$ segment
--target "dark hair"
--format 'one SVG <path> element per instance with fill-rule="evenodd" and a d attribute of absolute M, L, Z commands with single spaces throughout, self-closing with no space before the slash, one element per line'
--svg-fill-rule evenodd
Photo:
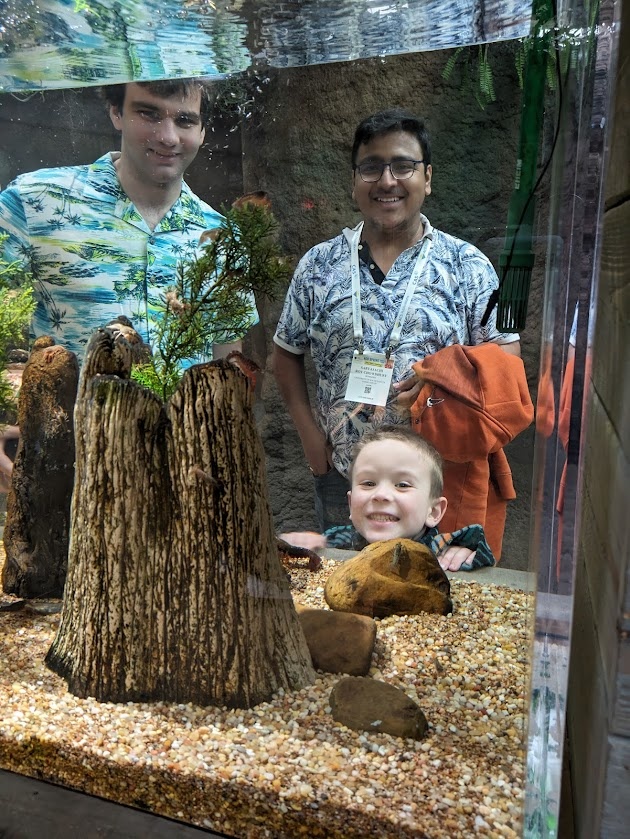
<path fill-rule="evenodd" d="M 429 137 L 423 120 L 415 116 L 411 112 L 398 108 L 378 112 L 364 119 L 358 126 L 355 132 L 352 150 L 352 167 L 355 168 L 358 150 L 361 145 L 369 143 L 373 138 L 392 132 L 406 132 L 413 135 L 418 141 L 421 147 L 425 169 L 431 162 L 431 153 Z"/>
<path fill-rule="evenodd" d="M 198 90 L 201 92 L 200 115 L 203 126 L 208 122 L 212 102 L 208 86 L 202 79 L 186 78 L 175 78 L 171 79 L 143 82 L 137 82 L 141 87 L 145 87 L 150 93 L 157 96 L 168 97 L 179 94 L 184 97 L 192 95 Z M 127 84 L 104 85 L 100 89 L 100 94 L 108 106 L 113 106 L 120 114 L 122 112 Z"/>
<path fill-rule="evenodd" d="M 359 454 L 368 444 L 385 440 L 398 440 L 408 444 L 417 450 L 420 455 L 428 462 L 430 469 L 430 492 L 432 500 L 441 497 L 443 489 L 443 459 L 435 447 L 428 441 L 413 431 L 410 427 L 401 425 L 382 425 L 366 431 L 354 446 L 352 460 L 348 476 L 349 480 L 352 481 L 352 473 L 354 465 Z"/>

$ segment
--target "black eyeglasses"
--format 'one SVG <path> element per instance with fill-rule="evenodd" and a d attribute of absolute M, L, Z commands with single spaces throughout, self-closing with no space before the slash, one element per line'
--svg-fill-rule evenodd
<path fill-rule="evenodd" d="M 354 167 L 364 182 L 373 183 L 381 179 L 383 175 L 385 168 L 388 167 L 393 178 L 397 180 L 403 180 L 411 178 L 418 165 L 423 163 L 423 160 L 403 159 L 400 159 L 387 162 L 369 162 L 363 163 Z"/>

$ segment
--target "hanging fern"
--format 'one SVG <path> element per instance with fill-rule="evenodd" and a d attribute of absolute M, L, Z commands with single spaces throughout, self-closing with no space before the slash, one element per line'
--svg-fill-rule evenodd
<path fill-rule="evenodd" d="M 447 82 L 451 79 L 460 58 L 465 58 L 464 64 L 470 67 L 470 71 L 462 70 L 462 80 L 464 85 L 472 85 L 471 77 L 476 76 L 476 82 L 473 89 L 476 100 L 482 110 L 490 103 L 496 100 L 493 74 L 488 55 L 488 45 L 481 45 L 477 47 L 476 61 L 471 57 L 472 53 L 463 47 L 458 47 L 449 58 L 441 74 Z"/>
<path fill-rule="evenodd" d="M 479 86 L 477 100 L 483 110 L 487 104 L 496 100 L 495 91 L 494 93 L 493 73 L 488 58 L 488 45 L 484 47 L 480 46 L 478 49 L 478 76 Z"/>
<path fill-rule="evenodd" d="M 568 28 L 560 29 L 551 17 L 551 9 L 541 9 L 541 18 L 534 21 L 532 33 L 528 36 L 518 40 L 514 58 L 519 87 L 524 90 L 525 82 L 525 74 L 532 50 L 543 45 L 546 60 L 545 71 L 547 88 L 551 91 L 556 91 L 558 76 L 565 77 L 568 69 L 575 46 L 584 46 L 584 32 L 578 33 Z M 458 63 L 468 66 L 468 72 L 462 71 L 465 80 L 476 79 L 475 96 L 482 110 L 490 102 L 495 101 L 493 74 L 489 59 L 488 45 L 478 47 L 476 55 L 474 51 L 459 47 L 450 55 L 442 72 L 442 76 L 446 82 L 450 80 Z M 591 47 L 596 36 L 597 15 L 599 6 L 597 0 L 585 0 L 586 15 L 588 19 L 587 40 Z M 467 57 L 467 61 L 460 62 L 463 54 Z"/>
<path fill-rule="evenodd" d="M 454 70 L 456 64 L 460 56 L 464 49 L 464 47 L 458 47 L 454 52 L 449 58 L 442 72 L 442 77 L 447 81 L 449 80 Z"/>

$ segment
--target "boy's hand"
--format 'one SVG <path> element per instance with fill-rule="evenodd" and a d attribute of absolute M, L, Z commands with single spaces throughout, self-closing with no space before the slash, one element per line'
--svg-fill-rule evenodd
<path fill-rule="evenodd" d="M 455 546 L 449 546 L 438 557 L 438 561 L 443 570 L 448 571 L 460 571 L 464 565 L 469 566 L 466 570 L 470 570 L 475 556 L 475 552 L 468 548 Z"/>
<path fill-rule="evenodd" d="M 278 538 L 282 539 L 290 545 L 296 547 L 304 548 L 311 551 L 318 552 L 326 547 L 326 539 L 323 535 L 313 532 L 304 531 L 306 532 L 297 532 L 281 533 Z"/>

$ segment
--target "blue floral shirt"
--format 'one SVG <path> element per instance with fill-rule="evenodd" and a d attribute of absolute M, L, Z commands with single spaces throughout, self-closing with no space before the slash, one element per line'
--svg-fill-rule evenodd
<path fill-rule="evenodd" d="M 317 374 L 316 413 L 319 424 L 333 447 L 333 461 L 338 471 L 347 476 L 354 444 L 368 426 L 381 423 L 404 424 L 409 423 L 409 411 L 398 408 L 393 401 L 384 408 L 347 402 L 344 398 L 355 345 L 352 320 L 349 229 L 339 235 L 310 249 L 299 263 L 289 288 L 274 340 L 281 347 L 296 354 L 303 354 L 310 349 Z M 424 226 L 424 237 L 431 235 L 433 241 L 429 259 L 411 301 L 402 330 L 401 341 L 394 354 L 393 384 L 410 374 L 413 363 L 451 344 L 476 345 L 485 342 L 508 343 L 519 340 L 518 334 L 497 332 L 494 312 L 484 328 L 481 323 L 489 297 L 498 284 L 497 275 L 489 259 L 472 245 L 433 228 L 425 216 L 421 216 Z M 365 350 L 385 352 L 411 274 L 422 245 L 422 240 L 399 255 L 381 285 L 374 282 L 368 265 L 360 260 L 362 316 Z"/>
<path fill-rule="evenodd" d="M 150 341 L 152 324 L 157 316 L 156 306 L 167 287 L 174 283 L 178 262 L 195 257 L 201 232 L 221 225 L 222 216 L 199 198 L 183 183 L 180 197 L 154 230 L 150 229 L 121 187 L 114 164 L 118 153 L 108 153 L 90 165 L 44 169 L 19 176 L 0 195 L 0 233 L 6 233 L 5 259 L 22 263 L 34 282 L 37 306 L 32 325 L 32 337 L 47 334 L 81 357 L 93 331 L 118 316 L 127 315 L 143 338 Z M 227 325 L 220 342 L 227 343 L 241 338 L 244 333 L 234 334 Z M 258 315 L 252 298 L 250 326 L 257 322 Z"/>

